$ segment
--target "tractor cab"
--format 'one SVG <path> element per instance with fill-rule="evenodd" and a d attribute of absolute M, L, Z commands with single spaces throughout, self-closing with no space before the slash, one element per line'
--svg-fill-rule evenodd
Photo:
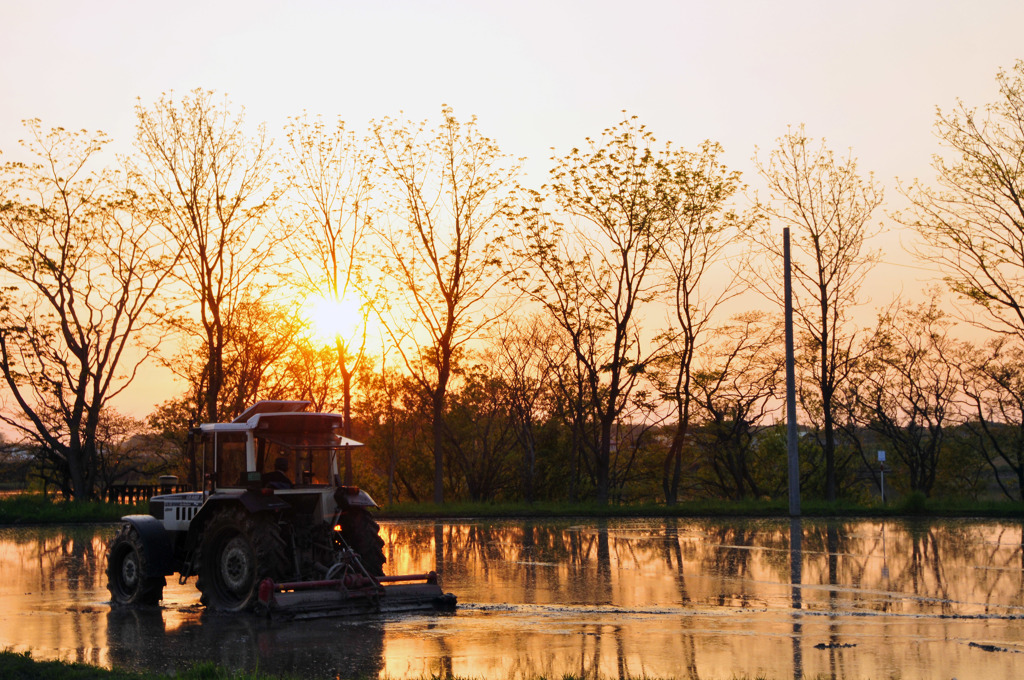
<path fill-rule="evenodd" d="M 350 465 L 351 451 L 363 445 L 342 435 L 342 416 L 331 413 L 306 413 L 307 401 L 264 401 L 250 408 L 230 423 L 202 424 L 194 434 L 202 454 L 202 466 L 209 491 L 224 489 L 259 489 L 271 484 L 279 489 L 309 487 L 339 487 L 343 485 L 339 470 L 343 463 Z"/>

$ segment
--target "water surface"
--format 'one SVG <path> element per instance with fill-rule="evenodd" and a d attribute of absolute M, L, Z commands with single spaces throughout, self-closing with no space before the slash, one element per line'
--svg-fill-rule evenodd
<path fill-rule="evenodd" d="M 569 673 L 591 677 L 729 678 L 733 676 L 872 678 L 1018 678 L 1024 663 L 1024 527 L 1021 523 L 966 521 L 927 522 L 649 519 L 528 521 L 383 522 L 388 573 L 441 572 L 443 587 L 459 596 L 456 615 L 414 615 L 293 622 L 204 614 L 192 579 L 182 586 L 171 578 L 159 609 L 111 610 L 105 583 L 105 542 L 114 532 L 112 525 L 75 528 L 10 528 L 0 530 L 0 645 L 41 658 L 60 658 L 102 665 L 170 671 L 207 659 L 231 668 L 291 673 L 312 678 L 418 677 L 446 673 L 485 679 L 556 677 Z"/>

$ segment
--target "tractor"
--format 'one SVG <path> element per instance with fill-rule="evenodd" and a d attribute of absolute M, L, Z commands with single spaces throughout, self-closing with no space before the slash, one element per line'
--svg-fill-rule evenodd
<path fill-rule="evenodd" d="M 370 495 L 355 486 L 343 484 L 339 471 L 339 456 L 350 461 L 351 452 L 362 444 L 341 435 L 343 420 L 340 414 L 307 412 L 309 401 L 261 401 L 230 422 L 204 424 L 192 430 L 191 439 L 205 483 L 201 491 L 156 495 L 149 499 L 149 515 L 126 515 L 108 547 L 107 583 L 113 606 L 158 604 L 168 575 L 177 573 L 182 584 L 194 575 L 202 604 L 210 611 L 231 612 L 252 611 L 301 618 L 342 614 L 418 610 L 453 611 L 456 597 L 442 592 L 435 572 L 401 576 L 384 576 L 384 543 L 369 509 L 377 507 Z"/>

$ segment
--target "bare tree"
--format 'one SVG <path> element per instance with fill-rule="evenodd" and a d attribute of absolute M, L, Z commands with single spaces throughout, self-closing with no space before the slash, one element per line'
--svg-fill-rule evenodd
<path fill-rule="evenodd" d="M 274 241 L 285 236 L 265 223 L 271 207 L 279 192 L 273 181 L 271 146 L 261 125 L 252 136 L 246 132 L 243 112 L 235 113 L 229 100 L 216 101 L 212 92 L 198 89 L 176 101 L 166 94 L 148 108 L 140 102 L 136 107 L 137 121 L 136 158 L 131 171 L 140 194 L 152 201 L 153 209 L 163 212 L 165 228 L 181 253 L 181 265 L 174 274 L 183 292 L 182 304 L 187 314 L 192 307 L 199 318 L 177 317 L 178 328 L 199 338 L 205 353 L 202 380 L 202 411 L 194 415 L 211 423 L 232 415 L 221 402 L 225 368 L 226 333 L 236 309 L 266 271 Z"/>
<path fill-rule="evenodd" d="M 658 268 L 674 225 L 670 206 L 663 194 L 671 186 L 670 149 L 655 151 L 653 136 L 633 117 L 603 132 L 600 140 L 587 139 L 586 150 L 574 149 L 565 157 L 557 159 L 546 190 L 560 213 L 569 217 L 569 229 L 545 211 L 542 195 L 523 221 L 525 256 L 542 282 L 522 281 L 524 291 L 542 306 L 566 335 L 576 376 L 562 383 L 570 410 L 575 445 L 587 451 L 584 461 L 592 469 L 598 502 L 607 504 L 610 494 L 614 425 L 627 407 L 654 350 L 641 341 L 640 310 L 665 290 Z"/>
<path fill-rule="evenodd" d="M 907 193 L 916 208 L 906 221 L 916 228 L 926 244 L 918 254 L 942 267 L 948 285 L 972 305 L 978 316 L 969 319 L 981 327 L 1001 334 L 1009 333 L 1024 341 L 1024 61 L 1018 61 L 1011 72 L 1000 71 L 997 76 L 1001 97 L 980 111 L 960 101 L 952 112 L 938 111 L 935 129 L 941 143 L 950 153 L 948 158 L 937 154 L 933 158 L 937 187 L 929 187 L 915 183 Z"/>
<path fill-rule="evenodd" d="M 523 494 L 527 502 L 532 503 L 535 498 L 537 470 L 537 428 L 545 411 L 551 392 L 551 386 L 557 367 L 563 363 L 564 348 L 559 347 L 557 329 L 552 328 L 548 320 L 536 314 L 523 318 L 511 316 L 497 328 L 488 357 L 505 386 L 518 443 L 523 451 L 522 476 Z"/>
<path fill-rule="evenodd" d="M 294 373 L 288 370 L 290 361 L 299 352 L 301 337 L 305 328 L 305 321 L 299 317 L 297 309 L 291 305 L 278 305 L 263 298 L 247 295 L 235 305 L 231 324 L 225 328 L 224 377 L 221 387 L 221 410 L 227 414 L 239 414 L 258 400 L 289 399 L 294 392 Z"/>
<path fill-rule="evenodd" d="M 967 403 L 965 428 L 972 434 L 974 447 L 979 450 L 992 471 L 997 483 L 1007 498 L 1024 501 L 1024 349 L 1017 343 L 1004 336 L 994 338 L 968 354 L 962 362 L 962 383 Z"/>
<path fill-rule="evenodd" d="M 421 125 L 386 119 L 375 124 L 373 132 L 380 168 L 386 180 L 390 198 L 389 213 L 375 229 L 381 248 L 381 271 L 388 297 L 377 302 L 376 308 L 387 335 L 430 404 L 433 438 L 435 504 L 444 502 L 445 408 L 454 360 L 465 345 L 505 311 L 495 300 L 495 293 L 504 280 L 501 251 L 505 221 L 516 205 L 518 163 L 503 155 L 495 142 L 479 133 L 475 119 L 461 124 L 450 107 L 443 107 L 441 124 L 430 133 Z"/>
<path fill-rule="evenodd" d="M 358 405 L 369 450 L 368 455 L 361 457 L 386 484 L 384 491 L 388 503 L 392 504 L 406 497 L 419 503 L 424 489 L 433 489 L 433 469 L 423 470 L 424 450 L 430 443 L 430 427 L 422 406 L 423 394 L 407 374 L 388 365 L 386 353 L 381 360 L 379 369 L 365 381 L 365 388 L 359 396 Z M 432 460 L 427 467 L 432 468 Z"/>
<path fill-rule="evenodd" d="M 697 423 L 696 443 L 700 450 L 703 470 L 700 475 L 704 483 L 737 500 L 750 496 L 757 497 L 766 491 L 763 470 L 778 464 L 756 460 L 756 435 L 763 426 L 766 416 L 778 407 L 779 377 L 783 372 L 783 357 L 779 341 L 781 325 L 760 311 L 738 315 L 729 324 L 714 329 L 712 342 L 705 349 L 693 376 L 692 397 Z"/>
<path fill-rule="evenodd" d="M 730 236 L 736 234 L 743 219 L 728 207 L 728 202 L 739 187 L 739 172 L 729 172 L 719 161 L 721 146 L 706 141 L 697 152 L 676 151 L 668 160 L 671 179 L 663 193 L 672 226 L 671 234 L 666 240 L 664 256 L 669 275 L 671 302 L 671 325 L 661 338 L 665 345 L 664 350 L 655 363 L 654 379 L 664 400 L 673 406 L 677 425 L 663 464 L 662 485 L 666 503 L 673 504 L 677 501 L 682 471 L 683 451 L 689 432 L 694 358 L 716 309 L 740 290 L 734 283 L 720 287 L 712 294 L 708 293 L 707 274 L 719 262 Z"/>
<path fill-rule="evenodd" d="M 460 388 L 450 394 L 448 411 L 446 415 L 446 430 L 449 436 L 449 445 L 455 462 L 462 475 L 470 501 L 496 500 L 503 493 L 512 489 L 515 478 L 515 460 L 518 444 L 508 390 L 489 362 L 484 361 L 461 369 Z"/>
<path fill-rule="evenodd" d="M 129 416 L 112 411 L 108 411 L 103 414 L 97 434 L 97 481 L 100 498 L 108 498 L 111 487 L 129 480 L 152 479 L 158 475 L 174 471 L 176 460 L 175 445 L 151 433 L 143 422 Z"/>
<path fill-rule="evenodd" d="M 161 338 L 154 330 L 151 312 L 169 270 L 175 265 L 174 251 L 161 241 L 147 213 L 137 208 L 115 174 L 94 168 L 108 139 L 102 135 L 43 129 L 39 121 L 27 121 L 28 140 L 24 144 L 35 162 L 4 164 L 0 178 L 0 366 L 12 403 L 0 411 L 0 420 L 35 442 L 54 466 L 68 476 L 67 490 L 76 500 L 92 499 L 97 481 L 98 429 L 112 399 L 121 394 L 134 379 L 140 365 L 153 354 Z"/>
<path fill-rule="evenodd" d="M 364 364 L 366 349 L 366 314 L 369 306 L 362 302 L 367 296 L 363 270 L 368 257 L 365 249 L 365 239 L 372 225 L 373 211 L 371 202 L 373 163 L 365 147 L 340 119 L 331 127 L 320 118 L 310 119 L 305 116 L 291 120 L 287 128 L 288 144 L 283 155 L 290 171 L 290 192 L 297 230 L 288 247 L 302 273 L 301 286 L 307 293 L 334 303 L 332 309 L 320 309 L 321 314 L 359 316 L 351 319 L 335 318 L 334 342 L 342 384 L 345 435 L 352 437 L 352 380 Z M 346 466 L 346 475 L 352 468 L 350 464 Z"/>
<path fill-rule="evenodd" d="M 291 398 L 309 401 L 314 410 L 320 412 L 335 412 L 344 409 L 345 398 L 343 384 L 336 347 L 325 346 L 300 338 L 294 344 L 280 369 L 283 373 L 282 382 Z"/>
<path fill-rule="evenodd" d="M 925 242 L 918 254 L 943 269 L 947 285 L 966 302 L 966 320 L 997 335 L 964 361 L 964 386 L 969 404 L 967 429 L 975 434 L 975 445 L 987 460 L 1005 494 L 1020 499 L 1024 483 L 1024 380 L 1020 368 L 1024 338 L 1024 129 L 1024 61 L 1017 61 L 1011 71 L 998 71 L 999 98 L 979 109 L 958 101 L 953 111 L 938 110 L 935 129 L 945 152 L 932 157 L 936 175 L 934 187 L 916 183 L 906 192 L 915 208 L 904 220 L 915 228 Z"/>
<path fill-rule="evenodd" d="M 21 444 L 8 442 L 0 433 L 0 479 L 2 479 L 2 488 L 6 490 L 17 489 L 21 490 L 27 488 L 30 474 L 34 465 L 34 458 L 31 451 Z"/>
<path fill-rule="evenodd" d="M 930 495 L 935 482 L 949 429 L 958 425 L 958 405 L 960 377 L 955 343 L 950 333 L 950 322 L 940 308 L 937 294 L 934 290 L 928 302 L 912 308 L 897 308 L 880 317 L 881 330 L 876 339 L 865 376 L 866 384 L 861 391 L 864 424 L 885 438 L 895 460 L 907 468 L 910 490 Z"/>
<path fill-rule="evenodd" d="M 862 179 L 852 154 L 838 160 L 822 141 L 819 145 L 805 135 L 803 126 L 784 135 L 766 161 L 754 160 L 769 189 L 771 200 L 761 206 L 770 219 L 767 226 L 752 233 L 756 244 L 775 256 L 771 271 L 760 272 L 758 284 L 764 294 L 782 304 L 782 243 L 780 226 L 789 226 L 792 230 L 793 309 L 802 331 L 806 363 L 818 398 L 812 400 L 821 412 L 826 473 L 826 497 L 834 502 L 837 489 L 836 475 L 835 398 L 838 387 L 847 379 L 858 355 L 857 334 L 850 321 L 850 312 L 859 302 L 860 286 L 877 258 L 867 247 L 872 213 L 882 202 L 884 194 L 871 175 Z"/>

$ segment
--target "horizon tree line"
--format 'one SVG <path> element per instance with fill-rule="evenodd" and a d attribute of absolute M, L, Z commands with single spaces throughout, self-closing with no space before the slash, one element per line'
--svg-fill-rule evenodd
<path fill-rule="evenodd" d="M 17 438 L 4 451 L 32 451 L 39 470 L 70 498 L 89 500 L 127 475 L 174 469 L 193 482 L 197 475 L 182 438 L 192 424 L 229 419 L 258 398 L 304 398 L 321 410 L 341 410 L 348 433 L 372 445 L 356 462 L 361 484 L 395 501 L 592 499 L 601 504 L 639 499 L 673 502 L 692 497 L 771 497 L 785 494 L 780 338 L 781 225 L 793 231 L 803 488 L 826 500 L 864 495 L 877 479 L 873 450 L 885 447 L 906 493 L 978 495 L 989 479 L 1006 496 L 1020 500 L 1024 491 L 1024 204 L 1024 61 L 997 75 L 1001 98 L 979 110 L 963 104 L 937 116 L 936 186 L 914 183 L 903 192 L 912 207 L 895 218 L 922 238 L 914 255 L 941 268 L 959 311 L 944 312 L 938 287 L 920 304 L 895 299 L 870 328 L 856 325 L 862 283 L 879 257 L 871 245 L 884 199 L 880 184 L 797 126 L 754 163 L 767 193 L 749 197 L 739 173 L 723 166 L 719 144 L 708 141 L 689 151 L 658 140 L 636 117 L 628 117 L 554 159 L 547 183 L 527 189 L 518 182 L 521 163 L 445 105 L 437 125 L 388 118 L 371 122 L 362 140 L 343 122 L 301 115 L 289 121 L 280 149 L 229 100 L 203 90 L 138 105 L 135 152 L 104 165 L 105 136 L 27 123 L 24 147 L 34 160 L 0 167 L 0 368 L 6 385 L 0 419 Z M 186 389 L 154 411 L 146 427 L 129 427 L 112 406 L 147 361 L 162 361 Z M 312 333 L 304 304 L 318 296 L 358 308 L 357 331 L 324 340 Z M 955 337 L 957 319 L 988 334 L 974 345 Z M 162 444 L 136 447 L 140 434 L 155 436 Z M 729 315 L 740 300 L 750 311 Z"/>

